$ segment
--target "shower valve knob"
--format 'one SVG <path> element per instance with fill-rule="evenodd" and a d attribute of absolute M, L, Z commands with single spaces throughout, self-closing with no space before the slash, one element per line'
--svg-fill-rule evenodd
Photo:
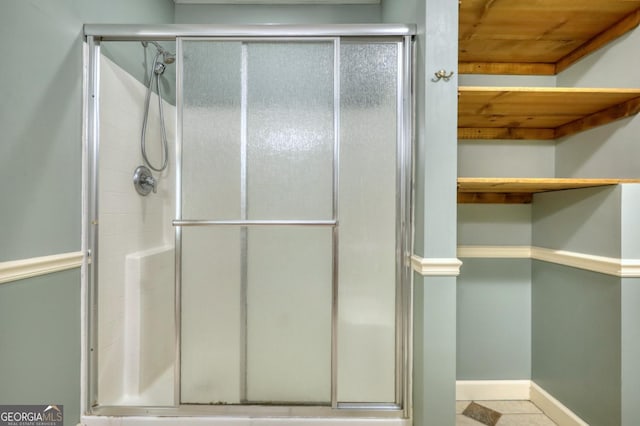
<path fill-rule="evenodd" d="M 141 195 L 146 196 L 152 191 L 155 193 L 157 192 L 157 181 L 153 176 L 150 170 L 146 167 L 141 165 L 142 166 L 138 166 L 134 172 L 133 180 L 134 186 L 137 192 Z"/>
<path fill-rule="evenodd" d="M 152 189 L 153 193 L 157 193 L 157 183 L 154 177 L 148 176 L 143 179 L 143 184 L 145 184 L 152 187 Z"/>

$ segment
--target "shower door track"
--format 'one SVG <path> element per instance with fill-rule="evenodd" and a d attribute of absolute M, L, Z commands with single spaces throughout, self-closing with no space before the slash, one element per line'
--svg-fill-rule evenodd
<path fill-rule="evenodd" d="M 344 24 L 322 25 L 296 25 L 292 24 L 276 25 L 209 25 L 187 24 L 138 25 L 126 24 L 84 24 L 84 36 L 107 41 L 174 40 L 178 37 L 214 37 L 219 38 L 238 37 L 244 39 L 270 37 L 293 37 L 297 38 L 314 37 L 375 37 L 412 36 L 416 34 L 416 26 L 403 24 Z"/>
<path fill-rule="evenodd" d="M 337 409 L 330 406 L 272 405 L 218 405 L 196 404 L 184 404 L 177 407 L 129 406 L 102 406 L 91 409 L 91 415 L 102 416 L 122 416 L 183 417 L 220 416 L 262 418 L 360 418 L 375 418 L 381 421 L 385 419 L 392 420 L 398 420 L 406 417 L 403 408 L 394 404 L 381 404 L 377 405 L 361 404 L 339 404 Z"/>
<path fill-rule="evenodd" d="M 97 265 L 86 265 L 83 305 L 88 320 L 83 326 L 83 374 L 81 412 L 100 416 L 191 416 L 222 415 L 260 417 L 300 417 L 353 418 L 374 417 L 384 419 L 411 418 L 412 383 L 410 374 L 412 361 L 411 328 L 412 274 L 408 266 L 412 245 L 411 233 L 412 213 L 412 118 L 413 106 L 411 93 L 413 74 L 412 66 L 414 25 L 385 24 L 327 25 L 184 25 L 176 24 L 154 25 L 85 24 L 84 32 L 87 43 L 85 49 L 85 124 L 83 129 L 86 146 L 86 228 L 86 246 L 93 259 L 97 259 L 98 189 L 97 162 L 99 142 L 99 66 L 101 41 L 176 40 L 180 37 L 209 38 L 271 39 L 336 37 L 393 38 L 401 45 L 399 63 L 397 113 L 398 117 L 397 166 L 397 213 L 396 233 L 398 240 L 396 268 L 397 281 L 396 290 L 396 403 L 352 403 L 335 401 L 335 388 L 332 392 L 333 404 L 258 404 L 234 405 L 182 404 L 179 399 L 180 363 L 176 361 L 176 404 L 171 406 L 101 406 L 96 404 L 97 386 L 97 315 L 92 308 L 97 305 L 96 291 L 92 283 L 97 281 Z M 337 213 L 334 209 L 334 220 L 249 220 L 244 217 L 240 220 L 187 220 L 179 217 L 172 221 L 178 240 L 181 227 L 220 226 L 261 227 L 282 226 L 327 227 L 338 228 Z M 179 295 L 176 292 L 176 328 L 180 328 Z M 176 351 L 179 359 L 180 350 L 178 338 Z M 176 195 L 179 200 L 181 189 L 176 187 Z M 181 272 L 176 263 L 176 276 Z M 176 246 L 176 258 L 181 249 Z"/>
<path fill-rule="evenodd" d="M 173 220 L 172 225 L 177 227 L 196 226 L 338 226 L 338 220 L 318 220 L 314 221 L 310 220 Z"/>

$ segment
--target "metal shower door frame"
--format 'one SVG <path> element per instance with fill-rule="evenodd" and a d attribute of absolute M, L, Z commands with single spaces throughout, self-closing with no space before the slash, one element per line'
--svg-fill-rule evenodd
<path fill-rule="evenodd" d="M 412 82 L 413 76 L 413 28 L 405 25 L 344 25 L 310 26 L 282 25 L 277 26 L 125 25 L 85 25 L 84 106 L 83 136 L 84 142 L 84 246 L 92 262 L 85 265 L 83 277 L 83 310 L 86 321 L 83 328 L 82 412 L 87 414 L 136 416 L 145 415 L 224 415 L 296 416 L 410 418 L 412 393 L 411 370 L 412 276 L 409 259 L 412 248 L 413 122 Z M 181 111 L 181 92 L 182 60 L 178 65 L 177 105 L 178 127 L 176 134 L 176 216 L 173 222 L 176 234 L 176 292 L 175 309 L 176 345 L 174 406 L 148 407 L 99 406 L 97 398 L 97 312 L 98 202 L 99 116 L 100 44 L 102 40 L 138 41 L 147 40 L 178 40 L 178 58 L 182 52 L 181 40 L 187 38 L 255 41 L 259 40 L 288 41 L 332 40 L 334 44 L 334 125 L 333 216 L 331 220 L 307 221 L 248 221 L 245 216 L 241 221 L 190 221 L 182 219 L 181 212 Z M 187 226 L 328 226 L 333 228 L 332 364 L 331 406 L 206 406 L 180 405 L 180 349 L 181 311 L 180 288 L 181 228 Z M 394 404 L 351 404 L 337 402 L 337 335 L 338 201 L 340 114 L 340 43 L 343 37 L 358 39 L 395 40 L 398 44 L 398 53 L 396 201 L 396 384 L 395 388 L 396 400 Z"/>

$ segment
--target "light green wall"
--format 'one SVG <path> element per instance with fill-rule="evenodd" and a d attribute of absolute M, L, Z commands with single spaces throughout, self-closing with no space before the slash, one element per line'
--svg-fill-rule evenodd
<path fill-rule="evenodd" d="M 621 191 L 619 186 L 604 187 L 575 190 L 550 192 L 535 195 L 533 205 L 533 246 L 564 250 L 601 256 L 620 257 L 621 225 L 620 197 Z"/>
<path fill-rule="evenodd" d="M 531 261 L 527 259 L 494 259 L 462 258 L 463 263 L 457 286 L 457 380 L 504 380 L 531 379 Z M 487 245 L 530 246 L 532 233 L 531 220 L 532 204 L 514 205 L 486 204 L 459 204 L 458 209 L 458 245 Z"/>
<path fill-rule="evenodd" d="M 508 205 L 502 204 L 458 204 L 458 245 L 531 245 L 531 213 L 532 209 L 531 204 Z"/>
<path fill-rule="evenodd" d="M 80 250 L 80 191 L 82 96 L 82 24 L 88 22 L 171 22 L 173 15 L 171 0 L 111 1 L 107 3 L 97 0 L 4 0 L 0 6 L 0 51 L 4 60 L 2 83 L 3 102 L 0 106 L 0 127 L 3 133 L 0 148 L 0 194 L 2 198 L 2 220 L 0 224 L 0 261 Z"/>
<path fill-rule="evenodd" d="M 79 420 L 80 396 L 80 270 L 71 270 L 0 285 L 0 400 L 0 404 L 62 404 L 64 408 L 64 426 L 76 425 Z"/>
<path fill-rule="evenodd" d="M 480 259 L 462 258 L 463 264 L 457 285 L 457 380 L 510 380 L 531 379 L 531 261 L 527 259 Z"/>
<path fill-rule="evenodd" d="M 416 125 L 416 224 L 415 252 L 424 257 L 448 258 L 456 256 L 457 160 L 457 126 L 452 117 L 457 117 L 457 30 L 458 22 L 457 7 L 453 8 L 448 0 L 427 0 L 419 3 L 418 18 L 424 16 L 424 21 L 418 22 L 417 55 L 417 71 L 416 94 L 417 98 Z M 448 82 L 442 81 L 436 82 L 432 81 L 435 72 L 441 69 L 455 72 Z"/>
<path fill-rule="evenodd" d="M 0 126 L 3 133 L 0 145 L 0 196 L 2 200 L 2 220 L 0 224 L 0 261 L 18 259 L 80 250 L 82 82 L 82 24 L 91 22 L 148 23 L 172 22 L 173 6 L 172 0 L 114 0 L 107 2 L 96 0 L 4 0 L 0 5 L 0 54 L 4 61 L 1 87 Z M 36 404 L 57 402 L 65 405 L 65 425 L 75 425 L 79 420 L 80 386 L 80 275 L 78 269 L 0 285 L 0 402 L 5 403 Z"/>
<path fill-rule="evenodd" d="M 147 85 L 154 58 L 157 51 L 153 45 L 150 45 L 145 49 L 140 41 L 103 41 L 101 44 L 101 54 L 107 57 L 126 71 L 140 82 Z M 162 95 L 163 99 L 175 106 L 176 88 L 176 68 L 175 63 L 166 65 L 164 73 L 160 77 Z M 177 44 L 173 41 L 164 41 L 157 41 L 168 51 L 175 53 Z M 152 88 L 157 93 L 156 87 L 154 82 Z M 157 108 L 157 105 L 152 104 L 150 108 Z"/>
<path fill-rule="evenodd" d="M 532 279 L 532 379 L 543 388 L 592 426 L 619 425 L 621 413 L 621 387 L 624 380 L 621 375 L 622 339 L 621 319 L 623 315 L 621 293 L 622 280 L 618 277 L 542 262 L 534 261 Z M 621 214 L 622 186 L 556 192 L 535 195 L 533 207 L 533 243 L 537 246 L 619 258 L 621 254 L 622 224 Z M 632 336 L 627 342 L 632 346 L 636 343 Z M 625 314 L 633 316 L 635 311 L 629 310 Z"/>
<path fill-rule="evenodd" d="M 382 22 L 387 23 L 400 23 L 405 24 L 409 23 L 414 24 L 416 23 L 416 13 L 419 0 L 381 0 L 381 6 Z"/>
<path fill-rule="evenodd" d="M 607 426 L 620 425 L 621 383 L 621 288 L 620 279 L 616 277 L 544 262 L 533 261 L 532 314 L 532 380 L 592 426 Z"/>
<path fill-rule="evenodd" d="M 458 168 L 460 177 L 555 177 L 555 141 L 497 140 L 484 141 L 472 140 L 459 140 L 458 145 Z"/>
<path fill-rule="evenodd" d="M 416 39 L 416 69 L 415 90 L 416 95 L 415 200 L 415 226 L 414 253 L 424 258 L 456 258 L 456 229 L 457 127 L 454 119 L 457 115 L 457 44 L 458 4 L 447 0 L 422 0 L 417 2 L 415 13 L 418 32 Z M 414 283 L 414 424 L 421 426 L 455 425 L 456 328 L 456 276 L 423 276 L 415 275 Z M 432 82 L 432 77 L 439 68 L 455 72 L 451 81 Z M 394 12 L 386 8 L 386 15 L 389 19 L 406 16 L 404 11 Z"/>
<path fill-rule="evenodd" d="M 414 328 L 413 343 L 414 347 L 413 396 L 413 414 L 414 426 L 455 426 L 456 340 L 456 308 L 455 277 L 425 277 L 414 274 Z"/>
<path fill-rule="evenodd" d="M 621 186 L 621 236 L 622 240 L 621 247 L 621 257 L 630 259 L 635 258 L 640 258 L 640 222 L 638 213 L 640 210 L 640 184 L 625 184 Z"/>
<path fill-rule="evenodd" d="M 638 403 L 640 399 L 640 355 L 640 278 L 627 278 L 621 280 L 621 307 L 622 311 L 621 324 L 621 420 L 621 426 L 633 426 L 638 424 Z"/>
<path fill-rule="evenodd" d="M 622 426 L 634 426 L 637 422 L 637 409 L 640 398 L 640 340 L 640 278 L 622 278 L 621 283 L 621 310 L 621 357 L 621 375 L 622 381 L 621 410 Z M 622 188 L 622 258 L 635 259 L 640 258 L 640 222 L 638 213 L 640 206 L 640 184 L 624 184 Z"/>
<path fill-rule="evenodd" d="M 376 4 L 345 5 L 216 5 L 177 4 L 175 8 L 175 23 L 217 24 L 296 24 L 351 23 L 376 23 L 381 21 L 381 6 Z"/>
<path fill-rule="evenodd" d="M 631 117 L 559 140 L 556 157 L 556 168 L 559 177 L 584 177 L 603 178 L 617 177 L 638 178 L 638 159 L 640 155 L 640 144 L 636 143 L 637 136 L 640 131 L 640 116 L 636 115 Z M 640 38 L 640 29 L 637 28 L 583 59 L 557 76 L 559 86 L 580 87 L 600 87 L 633 88 L 640 87 L 640 73 L 634 71 L 640 64 L 640 59 L 636 53 Z"/>

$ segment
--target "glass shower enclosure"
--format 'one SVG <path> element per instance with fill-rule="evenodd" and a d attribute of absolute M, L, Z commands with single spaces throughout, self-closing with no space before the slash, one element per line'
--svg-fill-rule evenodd
<path fill-rule="evenodd" d="M 87 25 L 86 34 L 85 148 L 86 158 L 86 246 L 92 261 L 86 266 L 85 411 L 92 415 L 154 415 L 357 416 L 405 418 L 409 416 L 410 385 L 411 277 L 408 260 L 411 249 L 411 173 L 412 167 L 411 28 L 393 25 L 305 27 L 283 26 L 219 27 Z M 136 133 L 137 101 L 141 84 L 100 51 L 111 43 L 139 43 L 143 40 L 166 41 L 175 47 L 175 105 L 166 104 L 164 116 L 170 148 L 169 169 L 154 175 L 158 191 L 142 197 L 127 180 L 128 169 L 140 161 Z M 159 118 L 150 117 L 150 130 Z"/>

